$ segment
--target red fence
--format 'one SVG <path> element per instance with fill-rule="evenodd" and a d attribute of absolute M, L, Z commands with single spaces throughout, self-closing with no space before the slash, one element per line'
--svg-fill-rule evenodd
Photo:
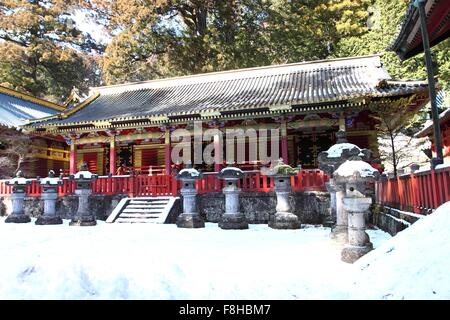
<path fill-rule="evenodd" d="M 92 188 L 94 194 L 112 195 L 119 194 L 126 194 L 130 196 L 139 196 L 178 195 L 179 183 L 173 176 L 161 175 L 124 175 L 122 176 L 101 176 L 93 183 Z M 296 175 L 290 178 L 293 191 L 304 191 L 308 190 L 325 191 L 325 182 L 328 181 L 328 176 L 319 170 L 302 170 Z M 264 192 L 268 192 L 273 191 L 274 184 L 273 178 L 263 175 L 258 171 L 248 171 L 244 178 L 238 184 L 243 191 Z M 204 178 L 197 182 L 198 193 L 215 192 L 220 192 L 223 186 L 223 181 L 217 178 L 216 173 L 205 173 Z M 74 194 L 76 183 L 67 179 L 69 178 L 63 178 L 63 185 L 58 187 L 58 194 L 62 196 Z M 30 196 L 41 196 L 42 188 L 34 178 L 31 185 L 27 186 L 26 193 Z M 0 180 L 0 196 L 11 194 L 12 188 L 6 185 L 4 180 Z"/>
<path fill-rule="evenodd" d="M 450 167 L 446 167 L 435 170 L 418 171 L 411 174 L 398 176 L 397 179 L 393 178 L 382 181 L 376 182 L 376 197 L 379 204 L 390 206 L 401 210 L 419 213 L 429 213 L 440 205 L 450 200 Z"/>
<path fill-rule="evenodd" d="M 312 170 L 302 170 L 296 175 L 291 177 L 291 184 L 293 192 L 300 191 L 326 191 L 325 184 L 330 178 L 322 171 L 317 169 Z M 273 178 L 262 174 L 258 171 L 247 171 L 245 177 L 238 182 L 238 186 L 245 192 L 268 192 L 273 191 L 274 183 Z M 197 189 L 199 193 L 216 192 L 221 191 L 223 185 L 223 181 L 218 179 L 214 173 L 205 173 L 203 178 L 197 182 Z"/>

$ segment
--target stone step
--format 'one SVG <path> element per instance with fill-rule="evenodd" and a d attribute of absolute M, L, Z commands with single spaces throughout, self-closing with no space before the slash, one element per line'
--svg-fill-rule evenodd
<path fill-rule="evenodd" d="M 178 198 L 174 197 L 165 197 L 151 197 L 129 198 L 125 198 L 121 200 L 117 207 L 113 211 L 114 214 L 109 215 L 107 222 L 130 223 L 164 223 L 169 215 L 171 209 Z"/>
<path fill-rule="evenodd" d="M 157 218 L 159 217 L 160 213 L 144 213 L 146 214 L 140 213 L 122 213 L 120 216 L 120 218 Z"/>
<path fill-rule="evenodd" d="M 158 201 L 160 200 L 148 201 L 136 201 L 132 200 L 128 203 L 131 204 L 135 205 L 150 204 L 154 204 L 165 205 L 169 202 L 165 200 Z"/>
<path fill-rule="evenodd" d="M 165 205 L 151 205 L 153 204 L 147 205 L 133 205 L 135 204 L 126 206 L 126 208 L 143 209 L 161 209 L 165 208 Z"/>
<path fill-rule="evenodd" d="M 163 211 L 160 209 L 140 209 L 130 208 L 126 207 L 122 212 L 123 213 L 160 213 Z"/>
<path fill-rule="evenodd" d="M 148 219 L 130 218 L 117 218 L 115 221 L 115 222 L 120 223 L 154 223 L 153 220 L 154 219 Z"/>

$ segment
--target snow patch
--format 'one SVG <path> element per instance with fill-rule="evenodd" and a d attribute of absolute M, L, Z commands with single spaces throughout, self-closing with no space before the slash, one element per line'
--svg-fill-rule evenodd
<path fill-rule="evenodd" d="M 450 164 L 440 164 L 436 166 L 435 169 L 436 170 L 448 168 L 450 167 Z"/>
<path fill-rule="evenodd" d="M 347 160 L 336 170 L 334 174 L 335 174 L 342 177 L 349 177 L 353 175 L 357 172 L 358 172 L 361 177 L 368 177 L 373 176 L 376 171 L 377 173 L 377 170 L 375 169 L 369 164 L 363 161 L 359 160 Z"/>
<path fill-rule="evenodd" d="M 7 184 L 14 185 L 12 184 L 19 185 L 26 185 L 28 180 L 29 179 L 27 179 L 23 177 L 18 177 L 11 179 L 7 181 Z"/>
<path fill-rule="evenodd" d="M 59 178 L 55 178 L 48 177 L 41 179 L 39 183 L 42 185 L 57 185 L 62 182 Z"/>
<path fill-rule="evenodd" d="M 320 299 L 349 299 L 354 267 L 340 260 L 340 247 L 334 245 L 329 238 L 330 229 L 316 226 L 295 230 L 274 230 L 265 225 L 251 225 L 249 230 L 222 230 L 215 224 L 206 222 L 206 229 L 181 229 L 172 224 L 108 224 L 99 220 L 97 226 L 89 228 L 69 227 L 66 220 L 63 225 L 49 226 L 37 226 L 33 223 L 17 225 L 4 223 L 4 218 L 0 218 L 0 255 L 2 259 L 2 269 L 0 273 L 0 299 Z M 387 233 L 377 230 L 368 230 L 375 247 L 390 237 Z"/>
<path fill-rule="evenodd" d="M 355 263 L 356 267 L 364 271 L 359 273 L 355 286 L 355 294 L 358 298 L 383 299 L 450 299 L 450 293 L 450 245 L 450 234 L 448 230 L 450 223 L 450 201 L 441 206 L 432 214 L 421 219 L 383 244 L 377 249 L 368 254 Z"/>
<path fill-rule="evenodd" d="M 193 177 L 198 177 L 200 175 L 199 171 L 194 168 L 185 168 L 181 170 L 180 169 L 179 175 L 184 175 L 182 174 L 186 173 Z"/>
<path fill-rule="evenodd" d="M 93 179 L 94 176 L 98 176 L 98 175 L 93 173 L 89 171 L 79 171 L 74 175 L 74 179 L 76 179 L 77 180 L 82 178 L 83 179 Z"/>
<path fill-rule="evenodd" d="M 341 144 L 336 144 L 332 146 L 327 150 L 327 154 L 329 158 L 336 158 L 341 156 L 344 150 L 350 150 L 356 148 L 359 150 L 361 150 L 359 147 L 354 144 L 348 143 L 339 143 Z"/>

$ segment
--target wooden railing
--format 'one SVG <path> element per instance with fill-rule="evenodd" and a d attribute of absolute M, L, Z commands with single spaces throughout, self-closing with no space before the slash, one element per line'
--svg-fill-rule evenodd
<path fill-rule="evenodd" d="M 392 178 L 380 181 L 375 184 L 377 201 L 380 205 L 385 205 L 406 211 L 425 214 L 430 213 L 440 205 L 450 200 L 450 167 L 442 167 L 441 169 L 421 171 L 417 171 L 411 174 L 401 175 L 396 178 Z"/>
<path fill-rule="evenodd" d="M 74 181 L 71 181 L 67 178 L 63 178 L 63 185 L 58 187 L 58 195 L 63 196 L 67 195 L 74 194 L 75 188 L 76 186 Z M 42 192 L 42 185 L 41 187 L 36 179 L 31 179 L 31 184 L 26 187 L 26 194 L 33 197 L 36 196 L 40 196 Z M 0 180 L 0 196 L 8 195 L 12 193 L 12 187 L 5 184 L 7 180 Z"/>
<path fill-rule="evenodd" d="M 296 192 L 301 191 L 326 191 L 325 184 L 330 178 L 322 171 L 317 169 L 313 169 L 311 170 L 302 170 L 296 175 L 291 177 L 291 181 L 292 191 Z M 274 187 L 274 182 L 273 178 L 262 174 L 258 171 L 246 171 L 246 174 L 244 178 L 238 182 L 238 186 L 245 192 L 272 192 Z M 199 193 L 216 192 L 220 192 L 223 186 L 223 181 L 216 178 L 216 173 L 205 173 L 203 179 L 197 181 L 197 189 Z"/>
<path fill-rule="evenodd" d="M 129 196 L 140 196 L 177 195 L 180 184 L 173 176 L 161 175 L 150 175 L 145 174 L 137 175 L 100 176 L 92 185 L 93 194 L 112 195 L 121 194 L 125 194 Z M 291 183 L 293 191 L 305 191 L 310 190 L 325 191 L 325 182 L 328 181 L 328 176 L 319 170 L 302 170 L 296 175 L 291 177 Z M 273 191 L 274 183 L 273 178 L 262 174 L 258 171 L 247 171 L 245 177 L 239 181 L 238 186 L 245 192 L 268 192 Z M 217 178 L 217 173 L 212 172 L 210 173 L 204 173 L 204 178 L 196 182 L 199 193 L 216 192 L 221 192 L 223 185 L 223 181 Z M 58 192 L 59 196 L 73 195 L 76 186 L 74 181 L 70 181 L 67 177 L 63 177 L 63 185 L 58 187 Z M 32 179 L 31 185 L 27 186 L 26 193 L 30 196 L 41 196 L 42 188 L 36 179 Z M 11 187 L 6 185 L 4 180 L 0 180 L 0 196 L 11 194 Z"/>

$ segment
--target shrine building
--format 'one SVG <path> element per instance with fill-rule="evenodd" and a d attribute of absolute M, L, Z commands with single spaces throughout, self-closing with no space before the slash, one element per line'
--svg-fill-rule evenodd
<path fill-rule="evenodd" d="M 22 127 L 34 135 L 67 144 L 70 150 L 69 173 L 75 173 L 82 162 L 87 162 L 90 171 L 103 175 L 134 174 L 153 174 L 170 175 L 177 164 L 172 161 L 171 154 L 175 142 L 172 133 L 177 129 L 185 129 L 193 135 L 193 123 L 201 121 L 203 128 L 216 128 L 223 131 L 228 128 L 278 129 L 280 133 L 279 144 L 280 155 L 286 163 L 306 169 L 318 168 L 318 154 L 335 143 L 335 133 L 340 129 L 346 131 L 349 142 L 374 151 L 374 158 L 378 157 L 376 122 L 370 115 L 376 106 L 397 103 L 405 104 L 410 112 L 415 112 L 427 102 L 428 95 L 426 82 L 393 80 L 385 69 L 378 55 L 372 55 L 243 69 L 91 88 L 89 98 L 77 105 L 39 119 L 31 119 Z M 214 156 L 221 152 L 224 156 L 211 165 L 203 164 L 195 165 L 205 172 L 217 172 L 225 165 L 226 151 L 225 143 L 213 136 Z M 250 161 L 247 154 L 245 160 L 235 164 L 245 170 L 259 169 L 261 165 L 259 159 Z M 245 150 L 254 142 L 247 137 Z M 203 141 L 204 147 L 210 142 Z"/>
<path fill-rule="evenodd" d="M 20 134 L 20 126 L 24 124 L 26 120 L 31 120 L 54 115 L 65 110 L 65 106 L 53 103 L 6 87 L 0 86 L 0 129 L 3 140 L 13 140 L 15 135 Z M 45 176 L 48 174 L 48 170 L 53 169 L 58 171 L 68 169 L 69 165 L 69 149 L 66 143 L 57 136 L 48 135 L 44 136 L 40 135 L 32 135 L 30 138 L 32 143 L 30 150 L 31 157 L 26 158 L 21 168 L 28 177 Z M 5 148 L 4 144 L 12 141 L 2 141 L 1 148 Z"/>

